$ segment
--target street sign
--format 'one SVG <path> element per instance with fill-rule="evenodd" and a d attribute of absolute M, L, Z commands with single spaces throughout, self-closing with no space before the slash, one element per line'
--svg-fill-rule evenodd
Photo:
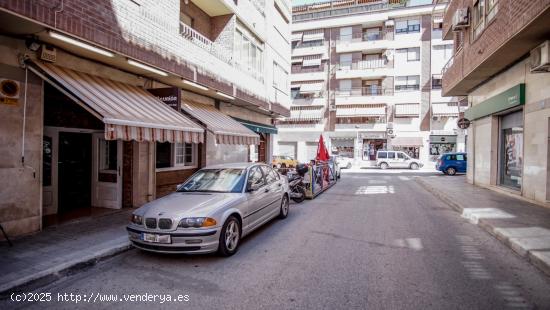
<path fill-rule="evenodd" d="M 457 120 L 457 126 L 461 129 L 467 129 L 470 125 L 471 124 L 470 120 L 469 120 L 465 118 L 461 118 Z"/>

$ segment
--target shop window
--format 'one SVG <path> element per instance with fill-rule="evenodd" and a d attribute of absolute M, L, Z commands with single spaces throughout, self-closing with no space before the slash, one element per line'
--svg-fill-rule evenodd
<path fill-rule="evenodd" d="M 117 166 L 117 140 L 107 140 L 101 139 L 99 143 L 99 150 L 100 154 L 99 159 L 99 168 L 101 172 L 116 172 Z"/>
<path fill-rule="evenodd" d="M 517 189 L 521 189 L 522 181 L 523 155 L 523 115 L 521 111 L 510 114 L 501 117 L 500 122 L 500 147 L 499 162 L 500 185 Z"/>
<path fill-rule="evenodd" d="M 430 155 L 441 155 L 447 153 L 454 152 L 455 147 L 455 143 L 431 143 L 430 146 Z"/>
<path fill-rule="evenodd" d="M 162 169 L 162 168 L 185 167 L 196 167 L 197 149 L 196 144 L 188 143 L 173 143 L 165 142 L 163 143 L 157 142 L 156 146 L 156 168 Z"/>
<path fill-rule="evenodd" d="M 43 136 L 43 158 L 42 162 L 43 166 L 43 173 L 42 186 L 52 186 L 52 171 L 53 149 L 53 143 L 52 138 L 48 136 Z"/>

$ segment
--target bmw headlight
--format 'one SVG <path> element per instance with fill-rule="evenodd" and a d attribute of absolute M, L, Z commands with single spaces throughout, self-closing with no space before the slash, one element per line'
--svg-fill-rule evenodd
<path fill-rule="evenodd" d="M 131 218 L 131 222 L 138 225 L 142 225 L 143 223 L 143 217 L 138 215 L 132 214 Z"/>
<path fill-rule="evenodd" d="M 193 217 L 189 218 L 184 218 L 179 222 L 178 227 L 185 228 L 192 228 L 209 227 L 214 226 L 216 225 L 216 221 L 212 218 L 206 217 Z"/>

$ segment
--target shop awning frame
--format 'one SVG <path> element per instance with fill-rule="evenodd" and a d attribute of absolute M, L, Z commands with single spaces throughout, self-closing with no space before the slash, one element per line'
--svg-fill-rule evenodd
<path fill-rule="evenodd" d="M 206 126 L 206 130 L 212 132 L 216 138 L 216 143 L 221 144 L 250 145 L 257 145 L 260 143 L 260 139 L 259 135 L 251 131 L 251 130 L 229 116 L 217 109 L 213 106 L 202 104 L 187 100 L 182 100 L 182 110 Z"/>
<path fill-rule="evenodd" d="M 134 140 L 139 142 L 152 141 L 178 143 L 204 143 L 204 130 L 198 125 L 182 114 L 174 110 L 140 87 L 81 72 L 55 65 L 37 62 L 27 65 L 29 69 L 69 97 L 100 120 L 105 124 L 105 140 L 112 140 L 120 139 L 126 141 Z"/>
<path fill-rule="evenodd" d="M 392 139 L 391 140 L 391 144 L 392 146 L 403 147 L 422 147 L 423 145 L 423 138 L 421 137 L 396 137 Z"/>
<path fill-rule="evenodd" d="M 235 117 L 231 117 L 252 131 L 257 133 L 272 134 L 276 134 L 279 132 L 278 131 L 277 127 L 269 125 L 259 123 L 242 119 Z"/>

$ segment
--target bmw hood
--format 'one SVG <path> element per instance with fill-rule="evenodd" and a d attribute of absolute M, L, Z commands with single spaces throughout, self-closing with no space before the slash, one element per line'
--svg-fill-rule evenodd
<path fill-rule="evenodd" d="M 208 216 L 220 208 L 230 205 L 241 199 L 242 194 L 238 193 L 222 193 L 200 192 L 175 192 L 153 201 L 137 209 L 134 214 L 142 216 L 146 218 L 150 217 L 159 218 L 171 218 L 177 220 L 186 217 L 201 217 Z"/>

